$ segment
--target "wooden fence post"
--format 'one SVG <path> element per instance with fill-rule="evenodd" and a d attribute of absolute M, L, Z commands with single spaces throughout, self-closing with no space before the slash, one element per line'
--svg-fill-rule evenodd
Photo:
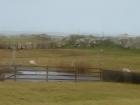
<path fill-rule="evenodd" d="M 46 80 L 48 83 L 48 67 L 46 67 Z"/>
<path fill-rule="evenodd" d="M 77 74 L 78 76 L 77 71 L 76 67 L 74 67 L 75 77 L 75 82 L 77 82 Z"/>
<path fill-rule="evenodd" d="M 14 66 L 14 78 L 15 82 L 16 80 L 17 68 L 18 67 Z"/>
<path fill-rule="evenodd" d="M 99 70 L 100 74 L 100 81 L 102 81 L 102 70 L 101 69 Z"/>

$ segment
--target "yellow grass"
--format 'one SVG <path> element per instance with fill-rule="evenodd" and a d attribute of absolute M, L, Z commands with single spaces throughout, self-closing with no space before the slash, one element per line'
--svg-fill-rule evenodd
<path fill-rule="evenodd" d="M 140 86 L 138 85 L 125 84 L 113 83 L 101 83 L 103 82 L 93 83 L 89 82 L 83 83 L 85 82 L 77 83 L 66 83 L 64 82 L 60 83 L 56 82 L 46 83 L 37 83 L 11 82 L 2 82 L 4 83 L 0 83 L 0 105 L 140 105 L 140 99 L 139 101 L 140 94 L 140 90 L 139 92 Z"/>
<path fill-rule="evenodd" d="M 120 50 L 108 49 L 104 49 L 104 53 L 103 51 L 101 54 L 100 49 L 45 49 L 47 50 L 39 49 L 35 49 L 31 50 L 23 50 L 17 51 L 16 61 L 16 65 L 17 64 L 29 65 L 29 61 L 32 60 L 36 60 L 34 61 L 38 64 L 37 65 L 56 66 L 73 66 L 77 64 L 85 65 L 89 67 L 95 67 L 111 69 L 115 69 L 130 68 L 130 69 L 139 71 L 140 69 L 140 55 L 139 51 L 127 50 Z M 9 50 L 0 50 L 0 64 L 11 64 L 12 60 L 11 59 L 11 53 L 13 53 Z"/>

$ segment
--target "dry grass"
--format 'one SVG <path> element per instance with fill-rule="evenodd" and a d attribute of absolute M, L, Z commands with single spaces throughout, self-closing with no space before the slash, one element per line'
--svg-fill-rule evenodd
<path fill-rule="evenodd" d="M 19 64 L 29 65 L 29 61 L 31 60 L 35 60 L 36 61 L 38 65 L 56 66 L 60 66 L 71 67 L 75 65 L 76 65 L 79 67 L 83 68 L 91 66 L 91 67 L 100 68 L 115 69 L 130 68 L 130 69 L 139 71 L 140 67 L 140 50 L 137 51 L 133 50 L 127 50 L 115 49 L 117 50 L 111 49 L 104 49 L 104 52 L 100 53 L 99 54 L 100 49 L 54 49 L 38 50 L 34 49 L 32 50 L 22 50 L 17 52 L 17 54 L 16 63 Z M 11 51 L 9 50 L 0 50 L 0 64 L 9 64 L 12 62 L 11 59 Z"/>
<path fill-rule="evenodd" d="M 139 97 L 140 97 L 139 85 L 124 84 L 114 83 L 101 83 L 103 82 L 95 83 L 86 83 L 83 82 L 79 83 L 64 83 L 66 82 L 60 83 L 56 82 L 46 83 L 33 83 L 13 82 L 2 82 L 4 83 L 0 83 L 0 105 L 139 105 L 140 103 Z"/>

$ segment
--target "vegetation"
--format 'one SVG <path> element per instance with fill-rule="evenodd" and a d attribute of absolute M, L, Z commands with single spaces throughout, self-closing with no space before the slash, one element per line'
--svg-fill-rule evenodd
<path fill-rule="evenodd" d="M 140 103 L 139 97 L 140 97 L 139 85 L 124 84 L 116 83 L 104 83 L 100 82 L 96 83 L 87 83 L 89 82 L 83 83 L 85 82 L 77 83 L 67 83 L 63 82 L 63 83 L 54 82 L 48 83 L 44 83 L 42 82 L 38 83 L 10 82 L 2 82 L 4 83 L 0 83 L 0 96 L 1 98 L 0 105 L 139 105 Z"/>
<path fill-rule="evenodd" d="M 105 44 L 107 48 L 107 46 L 112 46 L 112 47 L 116 46 L 124 48 L 139 49 L 140 49 L 140 37 L 128 37 L 128 35 L 124 35 L 117 37 L 101 37 L 93 35 L 81 35 L 75 34 L 67 36 L 53 36 L 46 34 L 27 34 L 23 35 L 25 34 L 21 35 L 11 36 L 7 36 L 1 35 L 0 38 L 0 49 L 10 49 L 14 47 L 15 47 L 18 49 L 41 49 L 58 48 L 92 48 L 97 47 L 104 44 Z"/>
<path fill-rule="evenodd" d="M 30 36 L 30 38 L 26 36 L 11 38 L 7 41 L 7 37 L 0 38 L 0 64 L 3 65 L 7 64 L 8 65 L 12 64 L 12 49 L 7 46 L 15 46 L 18 42 L 18 48 L 16 52 L 16 56 L 15 63 L 19 65 L 31 65 L 29 61 L 35 61 L 34 65 L 57 66 L 71 67 L 75 66 L 76 67 L 83 72 L 85 72 L 86 68 L 90 67 L 108 69 L 119 70 L 124 68 L 128 68 L 133 71 L 137 71 L 140 72 L 140 49 L 130 49 L 126 43 L 126 39 L 122 41 L 125 48 L 121 45 L 115 43 L 109 39 L 105 40 L 97 40 L 95 43 L 95 37 L 91 36 L 88 38 L 84 36 L 71 36 L 67 41 L 67 38 L 62 38 L 60 41 L 56 38 L 44 37 L 44 35 L 39 36 Z M 98 82 L 93 83 L 89 82 L 80 82 L 76 83 L 72 82 L 64 83 L 66 82 L 47 82 L 49 83 L 41 82 L 34 83 L 22 82 L 15 82 L 8 81 L 4 82 L 0 82 L 0 105 L 139 105 L 140 103 L 139 97 L 140 97 L 139 85 L 129 84 L 112 83 Z M 36 44 L 35 49 L 32 44 L 28 42 L 32 42 Z M 23 43 L 23 47 L 19 46 Z"/>
<path fill-rule="evenodd" d="M 128 68 L 134 71 L 135 70 L 139 71 L 140 65 L 140 49 L 133 49 L 128 47 L 131 45 L 133 46 L 132 42 L 135 41 L 131 38 L 127 39 L 128 38 L 124 37 L 120 40 L 116 38 L 110 37 L 97 37 L 90 35 L 84 36 L 86 35 L 72 35 L 64 37 L 59 37 L 53 36 L 53 37 L 46 34 L 39 34 L 33 35 L 35 34 L 31 35 L 9 36 L 0 36 L 0 64 L 6 64 L 10 65 L 12 62 L 12 48 L 15 47 L 17 48 L 16 59 L 16 64 L 29 65 L 29 60 L 33 60 L 35 61 L 37 65 L 56 66 L 63 66 L 70 67 L 75 66 L 83 71 L 85 68 L 90 67 L 109 69 L 116 69 L 116 70 L 124 68 Z M 139 36 L 136 41 L 139 42 Z M 137 43 L 134 44 L 139 45 L 139 43 L 135 44 Z"/>
<path fill-rule="evenodd" d="M 116 47 L 116 48 L 107 47 L 109 48 L 101 47 L 101 46 L 97 48 L 87 49 L 45 49 L 35 49 L 29 50 L 18 50 L 16 54 L 16 64 L 18 64 L 29 65 L 29 61 L 32 60 L 34 60 L 35 61 L 37 65 L 54 66 L 58 66 L 71 67 L 77 65 L 77 66 L 90 67 L 94 67 L 108 69 L 114 69 L 116 70 L 124 68 L 128 68 L 134 71 L 139 71 L 140 65 L 140 50 L 124 49 Z M 0 64 L 11 64 L 12 52 L 11 50 L 0 50 Z"/>

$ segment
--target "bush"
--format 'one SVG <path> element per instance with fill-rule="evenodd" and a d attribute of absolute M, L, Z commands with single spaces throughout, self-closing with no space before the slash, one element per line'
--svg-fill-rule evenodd
<path fill-rule="evenodd" d="M 82 61 L 78 61 L 74 63 L 75 70 L 79 73 L 84 73 L 89 72 L 89 68 L 92 66 L 86 62 Z"/>

